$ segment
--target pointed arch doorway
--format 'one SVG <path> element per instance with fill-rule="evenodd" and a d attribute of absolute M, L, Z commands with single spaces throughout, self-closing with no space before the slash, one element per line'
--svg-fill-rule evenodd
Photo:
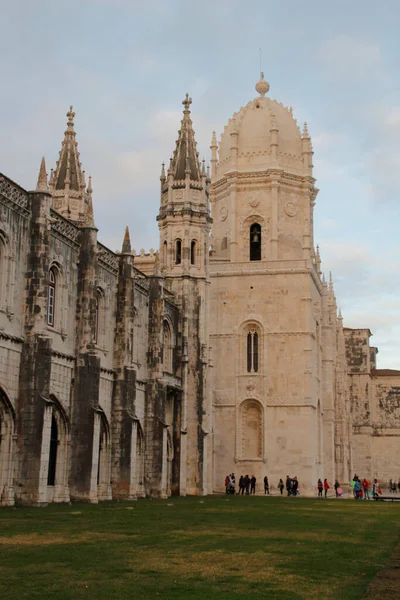
<path fill-rule="evenodd" d="M 9 506 L 14 504 L 13 471 L 13 441 L 15 426 L 15 413 L 9 398 L 0 386 L 0 506 Z"/>

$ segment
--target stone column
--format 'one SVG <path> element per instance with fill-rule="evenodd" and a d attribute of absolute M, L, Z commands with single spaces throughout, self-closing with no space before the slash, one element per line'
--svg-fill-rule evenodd
<path fill-rule="evenodd" d="M 16 502 L 27 503 L 36 503 L 44 501 L 43 495 L 39 495 L 40 475 L 44 467 L 42 463 L 42 434 L 46 401 L 49 397 L 51 364 L 51 341 L 47 334 L 47 304 L 49 271 L 50 227 L 49 219 L 50 195 L 46 192 L 32 192 L 30 196 L 31 208 L 31 217 L 27 269 L 25 279 L 26 305 L 25 322 L 25 339 L 22 350 L 19 384 L 19 393 L 16 409 L 16 431 L 17 437 L 15 478 L 18 483 L 15 490 Z"/>
<path fill-rule="evenodd" d="M 96 436 L 96 424 L 99 418 L 96 412 L 99 404 L 100 370 L 100 359 L 96 352 L 94 343 L 96 322 L 97 242 L 97 229 L 92 225 L 82 227 L 79 240 L 80 248 L 78 267 L 78 286 L 76 316 L 77 323 L 76 340 L 76 349 L 77 361 L 75 381 L 71 402 L 71 463 L 70 492 L 72 498 L 97 502 L 97 484 L 98 450 L 99 440 Z"/>

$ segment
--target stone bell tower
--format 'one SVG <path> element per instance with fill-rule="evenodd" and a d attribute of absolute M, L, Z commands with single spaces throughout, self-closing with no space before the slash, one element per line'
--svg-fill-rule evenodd
<path fill-rule="evenodd" d="M 320 261 L 313 246 L 313 214 L 317 191 L 312 169 L 313 148 L 306 124 L 300 131 L 291 109 L 268 97 L 269 85 L 262 75 L 256 86 L 257 96 L 236 112 L 228 122 L 218 144 L 215 134 L 212 139 L 212 177 L 211 194 L 213 217 L 212 235 L 213 245 L 210 259 L 211 303 L 210 340 L 215 353 L 214 418 L 214 490 L 222 491 L 225 474 L 234 470 L 239 474 L 254 474 L 259 482 L 267 474 L 275 482 L 288 474 L 299 477 L 303 493 L 312 492 L 316 480 L 324 473 L 334 474 L 332 409 L 334 388 L 329 365 L 334 364 L 334 341 L 335 307 L 332 303 L 332 343 L 322 345 L 326 337 L 325 304 L 320 273 Z"/>
<path fill-rule="evenodd" d="M 211 428 L 211 401 L 207 376 L 209 359 L 208 328 L 208 287 L 208 250 L 211 221 L 209 199 L 210 178 L 204 162 L 200 165 L 190 114 L 191 99 L 186 93 L 182 122 L 175 148 L 166 176 L 163 164 L 161 175 L 161 204 L 159 214 L 157 218 L 160 232 L 160 269 L 166 285 L 175 295 L 182 314 L 181 331 L 182 356 L 181 455 L 180 494 L 205 494 L 212 491 L 208 487 L 208 453 L 212 451 L 208 439 Z"/>

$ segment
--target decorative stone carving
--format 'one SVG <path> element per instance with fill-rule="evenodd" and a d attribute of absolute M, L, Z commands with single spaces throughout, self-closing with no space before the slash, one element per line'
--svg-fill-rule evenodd
<path fill-rule="evenodd" d="M 285 210 L 286 214 L 290 217 L 294 217 L 297 213 L 298 209 L 297 208 L 297 204 L 292 200 L 290 200 L 286 202 L 285 206 Z"/>
<path fill-rule="evenodd" d="M 255 208 L 260 204 L 260 198 L 259 194 L 255 193 L 249 196 L 249 203 L 250 207 Z"/>
<path fill-rule="evenodd" d="M 225 221 L 228 215 L 228 210 L 226 206 L 223 206 L 220 211 L 220 219 L 221 221 Z"/>

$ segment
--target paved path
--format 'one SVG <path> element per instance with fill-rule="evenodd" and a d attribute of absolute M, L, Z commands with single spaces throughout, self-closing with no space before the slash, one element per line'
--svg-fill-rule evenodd
<path fill-rule="evenodd" d="M 398 546 L 383 569 L 379 572 L 369 586 L 366 595 L 364 596 L 364 600 L 399 600 L 400 596 L 400 546 Z"/>

